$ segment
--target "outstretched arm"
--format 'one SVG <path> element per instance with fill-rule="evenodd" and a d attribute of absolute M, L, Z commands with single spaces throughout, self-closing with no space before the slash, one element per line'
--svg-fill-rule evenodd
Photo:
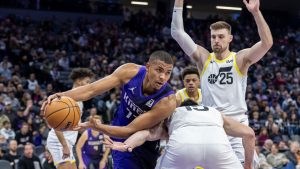
<path fill-rule="evenodd" d="M 158 124 L 165 119 L 170 116 L 173 111 L 175 110 L 176 106 L 176 98 L 174 94 L 172 94 L 158 102 L 151 110 L 140 115 L 134 119 L 131 123 L 126 126 L 115 126 L 105 125 L 100 122 L 100 120 L 94 119 L 92 117 L 90 122 L 80 123 L 78 128 L 75 128 L 75 130 L 78 130 L 82 128 L 92 128 L 96 130 L 100 131 L 110 136 L 114 137 L 123 138 L 127 138 L 131 135 L 138 131 L 151 128 Z"/>
<path fill-rule="evenodd" d="M 167 133 L 168 132 L 164 129 L 166 128 L 161 125 L 163 125 L 162 123 L 158 125 L 151 129 L 139 131 L 130 136 L 124 143 L 120 142 L 115 142 L 109 139 L 104 142 L 104 143 L 106 146 L 106 147 L 116 150 L 124 152 L 128 151 L 131 152 L 134 148 L 139 146 L 143 144 L 144 142 L 149 141 L 153 141 L 161 139 L 166 137 Z"/>
<path fill-rule="evenodd" d="M 138 71 L 139 67 L 139 65 L 138 65 L 130 63 L 123 65 L 118 68 L 110 75 L 96 81 L 90 84 L 75 88 L 61 93 L 57 93 L 49 96 L 42 106 L 41 109 L 43 112 L 47 104 L 51 103 L 51 101 L 55 98 L 62 96 L 67 96 L 72 98 L 76 101 L 84 101 L 101 94 L 111 89 L 119 86 L 123 84 L 128 82 Z"/>
<path fill-rule="evenodd" d="M 267 52 L 272 46 L 273 44 L 273 40 L 272 35 L 270 29 L 263 16 L 259 8 L 260 4 L 260 0 L 247 0 L 243 0 L 243 1 L 247 8 L 249 12 L 251 12 L 255 20 L 257 26 L 260 39 L 260 41 L 250 48 L 246 49 L 243 50 L 238 53 L 238 55 L 241 55 L 243 65 L 246 65 L 246 69 L 251 65 L 259 61 Z M 240 67 L 240 68 L 244 69 L 241 67 Z"/>
<path fill-rule="evenodd" d="M 252 168 L 252 164 L 255 146 L 255 135 L 253 130 L 249 127 L 245 125 L 241 124 L 237 121 L 228 117 L 223 116 L 224 124 L 224 129 L 227 134 L 234 137 L 242 137 L 243 141 L 243 146 L 245 150 L 245 161 L 244 165 L 245 169 Z"/>
<path fill-rule="evenodd" d="M 173 13 L 171 27 L 171 34 L 174 39 L 175 39 L 182 49 L 190 58 L 192 60 L 196 62 L 198 66 L 202 67 L 203 64 L 209 55 L 208 51 L 202 47 L 197 45 L 192 39 L 184 30 L 182 14 L 183 10 L 183 0 L 175 0 L 174 8 Z"/>

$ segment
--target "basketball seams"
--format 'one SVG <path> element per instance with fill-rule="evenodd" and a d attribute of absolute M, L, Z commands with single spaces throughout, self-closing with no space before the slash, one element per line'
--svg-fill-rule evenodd
<path fill-rule="evenodd" d="M 66 120 L 70 113 L 70 107 L 67 108 L 69 108 L 69 112 L 68 113 L 65 117 L 54 129 L 56 129 L 58 127 Z M 68 106 L 69 106 L 69 105 L 68 104 Z"/>
<path fill-rule="evenodd" d="M 53 112 L 46 117 L 46 119 L 52 115 L 58 112 L 59 111 L 69 108 L 71 107 L 65 107 L 60 109 L 59 109 Z M 74 107 L 79 107 L 77 106 L 71 106 Z"/>
<path fill-rule="evenodd" d="M 67 99 L 70 103 L 72 105 L 73 113 L 72 128 L 74 126 L 74 122 L 76 117 L 75 116 L 74 107 L 71 100 L 68 98 Z M 76 106 L 76 105 L 75 104 L 75 106 Z"/>

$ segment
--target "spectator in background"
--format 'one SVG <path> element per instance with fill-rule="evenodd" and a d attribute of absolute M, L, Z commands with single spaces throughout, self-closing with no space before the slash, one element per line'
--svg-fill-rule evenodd
<path fill-rule="evenodd" d="M 3 123 L 3 127 L 0 131 L 0 134 L 4 136 L 7 140 L 10 140 L 15 139 L 15 134 L 14 130 L 11 129 L 11 125 L 10 121 L 4 121 Z"/>
<path fill-rule="evenodd" d="M 282 138 L 282 134 L 280 133 L 278 125 L 274 124 L 272 127 L 272 131 L 269 136 L 270 136 L 270 139 L 272 139 L 274 143 L 278 145 L 279 143 L 279 142 L 283 140 Z"/>
<path fill-rule="evenodd" d="M 8 142 L 7 141 L 3 135 L 0 135 L 0 147 L 2 150 L 3 151 L 7 150 Z"/>
<path fill-rule="evenodd" d="M 15 168 L 16 163 L 17 164 L 20 157 L 17 153 L 17 141 L 15 140 L 10 140 L 9 143 L 9 151 L 5 154 L 3 159 L 9 161 L 13 169 L 14 168 Z"/>
<path fill-rule="evenodd" d="M 268 165 L 265 155 L 260 152 L 260 149 L 257 145 L 256 147 L 256 152 L 258 156 L 259 159 L 259 163 L 260 169 L 272 169 L 272 167 L 269 163 Z"/>
<path fill-rule="evenodd" d="M 289 161 L 288 165 L 291 169 L 295 169 L 295 168 L 298 163 L 297 154 L 299 151 L 299 143 L 296 141 L 294 141 L 290 143 L 290 149 L 286 152 L 285 153 L 285 154 L 287 158 L 290 162 Z"/>
<path fill-rule="evenodd" d="M 36 86 L 39 85 L 38 80 L 37 82 L 35 73 L 31 73 L 29 79 L 27 81 L 27 89 L 30 91 L 34 91 Z"/>
<path fill-rule="evenodd" d="M 33 144 L 29 143 L 27 143 L 24 147 L 24 153 L 19 159 L 18 168 L 21 169 L 42 169 L 42 167 L 39 158 L 33 154 L 34 147 Z"/>
<path fill-rule="evenodd" d="M 10 120 L 4 113 L 4 108 L 1 104 L 0 106 L 0 128 L 4 127 L 3 126 L 4 121 L 10 121 Z"/>
<path fill-rule="evenodd" d="M 45 160 L 43 164 L 43 169 L 56 169 L 55 165 L 54 164 L 52 156 L 48 149 L 46 147 L 44 154 Z"/>
<path fill-rule="evenodd" d="M 267 162 L 273 167 L 277 169 L 281 169 L 288 164 L 289 161 L 285 155 L 286 154 L 280 153 L 278 153 L 278 148 L 276 144 L 273 144 L 271 149 L 271 153 L 267 156 Z"/>
<path fill-rule="evenodd" d="M 269 139 L 267 139 L 264 143 L 264 144 L 261 151 L 262 154 L 267 157 L 267 154 L 268 156 L 271 152 L 271 150 L 273 143 L 273 141 Z"/>
<path fill-rule="evenodd" d="M 269 139 L 269 135 L 266 127 L 262 127 L 259 134 L 257 138 L 258 144 L 261 146 L 263 146 L 266 140 Z"/>
<path fill-rule="evenodd" d="M 25 143 L 32 143 L 32 134 L 29 129 L 29 124 L 24 122 L 22 125 L 21 129 L 16 134 L 16 141 L 20 144 L 17 146 L 23 146 L 27 144 Z"/>

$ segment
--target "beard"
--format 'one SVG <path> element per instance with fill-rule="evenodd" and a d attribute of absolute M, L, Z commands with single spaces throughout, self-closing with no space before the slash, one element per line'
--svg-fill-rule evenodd
<path fill-rule="evenodd" d="M 212 49 L 214 53 L 221 53 L 225 51 L 227 49 L 220 46 L 217 47 L 213 47 Z"/>

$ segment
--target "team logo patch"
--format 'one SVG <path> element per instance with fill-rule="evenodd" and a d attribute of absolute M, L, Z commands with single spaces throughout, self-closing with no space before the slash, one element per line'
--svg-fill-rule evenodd
<path fill-rule="evenodd" d="M 149 100 L 146 104 L 146 107 L 147 105 L 150 109 L 151 108 L 154 102 L 154 100 L 153 99 Z"/>

